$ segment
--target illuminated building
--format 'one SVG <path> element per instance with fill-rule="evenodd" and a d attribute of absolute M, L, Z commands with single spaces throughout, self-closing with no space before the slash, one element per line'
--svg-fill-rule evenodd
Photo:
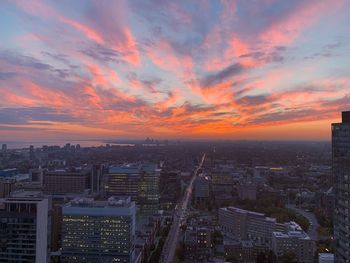
<path fill-rule="evenodd" d="M 157 212 L 159 208 L 159 183 L 160 171 L 155 164 L 128 164 L 130 165 L 112 166 L 110 167 L 108 173 L 104 177 L 104 188 L 106 196 L 130 196 L 133 201 L 137 202 L 141 209 L 141 214 L 151 215 Z"/>
<path fill-rule="evenodd" d="M 350 204 L 349 200 L 350 196 L 350 111 L 342 112 L 342 123 L 332 123 L 332 153 L 334 190 L 335 192 L 335 203 L 334 226 L 335 250 L 335 262 L 343 263 L 346 262 L 350 262 Z"/>
<path fill-rule="evenodd" d="M 221 227 L 224 234 L 225 235 L 236 240 L 251 240 L 265 246 L 269 247 L 271 244 L 271 240 L 272 232 L 276 230 L 277 223 L 275 218 L 265 217 L 264 214 L 246 210 L 234 207 L 219 208 L 219 223 Z"/>
<path fill-rule="evenodd" d="M 42 198 L 37 195 L 31 196 L 25 196 L 25 192 L 22 196 L 16 196 L 0 199 L 0 262 L 27 262 L 44 263 L 48 262 L 48 251 L 50 236 L 49 202 L 47 198 Z"/>
<path fill-rule="evenodd" d="M 249 253 L 255 253 L 257 248 L 261 249 L 264 247 L 272 250 L 279 258 L 285 253 L 294 253 L 299 262 L 311 263 L 313 260 L 315 245 L 314 241 L 304 232 L 298 224 L 294 222 L 278 223 L 275 218 L 265 217 L 264 214 L 241 209 L 235 207 L 219 208 L 219 223 L 225 236 L 240 242 L 251 241 L 253 245 Z M 238 245 L 239 249 L 241 249 L 242 245 Z"/>
<path fill-rule="evenodd" d="M 135 203 L 131 201 L 130 197 L 111 197 L 106 201 L 95 201 L 91 198 L 77 198 L 62 207 L 62 262 L 91 262 L 95 263 L 102 262 L 111 262 L 132 263 L 137 262 L 134 251 L 135 233 L 135 221 L 136 215 Z"/>
<path fill-rule="evenodd" d="M 314 256 L 315 250 L 314 243 L 307 234 L 303 231 L 299 225 L 294 222 L 290 222 L 285 224 L 286 228 L 284 232 L 272 232 L 272 244 L 271 248 L 275 255 L 279 258 L 283 257 L 284 254 L 290 254 L 294 255 L 298 262 L 310 263 L 314 262 Z"/>

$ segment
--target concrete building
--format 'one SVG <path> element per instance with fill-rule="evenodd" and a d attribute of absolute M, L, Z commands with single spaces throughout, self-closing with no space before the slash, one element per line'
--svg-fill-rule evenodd
<path fill-rule="evenodd" d="M 151 215 L 158 212 L 159 206 L 159 183 L 160 171 L 156 164 L 128 164 L 130 165 L 113 166 L 109 167 L 108 173 L 104 175 L 104 189 L 106 197 L 113 196 L 128 196 L 140 206 L 140 213 L 146 215 Z"/>
<path fill-rule="evenodd" d="M 62 209 L 62 262 L 112 262 L 133 263 L 139 261 L 135 257 L 134 251 L 135 237 L 135 224 L 136 214 L 135 203 L 131 201 L 130 197 L 111 197 L 106 201 L 96 201 L 91 198 L 77 198 L 65 205 Z"/>
<path fill-rule="evenodd" d="M 232 171 L 223 169 L 217 169 L 212 172 L 211 177 L 211 188 L 213 199 L 214 199 L 216 204 L 220 206 L 223 203 L 232 199 L 233 187 L 234 182 L 233 179 Z"/>
<path fill-rule="evenodd" d="M 4 198 L 9 196 L 11 192 L 15 190 L 16 188 L 16 180 L 12 178 L 0 178 L 0 198 Z"/>
<path fill-rule="evenodd" d="M 202 260 L 200 261 L 207 259 L 211 256 L 211 231 L 209 228 L 205 227 L 195 227 L 191 226 L 187 228 L 184 239 L 185 255 L 186 259 L 195 260 Z"/>
<path fill-rule="evenodd" d="M 90 188 L 91 169 L 75 169 L 71 170 L 63 169 L 65 170 L 46 171 L 44 174 L 43 187 L 44 193 L 49 194 L 56 194 L 83 193 L 86 189 Z"/>
<path fill-rule="evenodd" d="M 239 199 L 244 200 L 256 200 L 257 194 L 257 185 L 252 183 L 245 183 L 237 186 L 237 191 Z"/>
<path fill-rule="evenodd" d="M 2 144 L 2 152 L 5 153 L 6 153 L 7 149 L 7 144 Z"/>
<path fill-rule="evenodd" d="M 48 250 L 50 239 L 50 234 L 49 199 L 41 197 L 37 194 L 30 195 L 24 192 L 19 195 L 17 195 L 0 200 L 0 262 L 27 262 L 44 263 L 48 262 Z"/>
<path fill-rule="evenodd" d="M 224 208 L 219 208 L 219 223 L 221 227 L 224 234 L 225 235 L 236 240 L 251 240 L 260 245 L 263 245 L 269 247 L 271 244 L 272 232 L 276 231 L 276 229 L 281 225 L 277 224 L 277 223 L 275 218 L 265 217 L 265 214 L 245 210 L 234 207 L 228 207 Z"/>
<path fill-rule="evenodd" d="M 350 175 L 350 111 L 346 112 L 342 112 L 342 123 L 332 123 L 332 155 L 333 175 L 335 199 L 334 229 L 335 249 L 335 262 L 342 263 L 350 263 L 350 218 L 349 214 L 350 206 L 349 197 Z"/>
<path fill-rule="evenodd" d="M 205 177 L 197 177 L 194 183 L 194 195 L 195 203 L 200 204 L 204 204 L 209 200 L 210 192 L 210 188 L 209 179 Z"/>
<path fill-rule="evenodd" d="M 334 254 L 332 253 L 319 253 L 318 262 L 321 263 L 332 263 L 336 262 L 334 260 Z"/>
<path fill-rule="evenodd" d="M 45 169 L 44 169 L 40 167 L 35 169 L 30 169 L 29 172 L 30 179 L 32 182 L 36 182 L 40 184 L 41 185 L 43 184 L 43 180 L 44 172 L 47 170 Z"/>
<path fill-rule="evenodd" d="M 286 226 L 286 230 L 282 232 L 272 232 L 272 241 L 271 248 L 275 255 L 280 258 L 285 254 L 292 254 L 296 258 L 298 262 L 308 263 L 312 263 L 315 251 L 315 245 L 313 240 L 311 240 L 309 236 L 303 231 L 299 225 L 294 222 L 289 222 Z"/>
<path fill-rule="evenodd" d="M 239 241 L 225 238 L 223 242 L 224 250 L 224 255 L 225 259 L 234 259 L 238 261 L 239 262 L 252 263 L 256 263 L 258 258 L 259 254 L 264 253 L 264 254 L 269 252 L 269 248 L 265 246 L 258 245 L 253 242 L 254 241 L 249 240 Z"/>
<path fill-rule="evenodd" d="M 317 194 L 317 203 L 322 212 L 326 219 L 332 222 L 334 214 L 335 198 L 333 188 L 332 186 L 331 188 L 324 192 L 321 192 Z"/>
<path fill-rule="evenodd" d="M 162 208 L 167 209 L 175 206 L 178 199 L 181 194 L 180 172 L 181 171 L 162 171 L 160 174 L 159 186 L 160 196 L 160 203 L 162 207 Z"/>

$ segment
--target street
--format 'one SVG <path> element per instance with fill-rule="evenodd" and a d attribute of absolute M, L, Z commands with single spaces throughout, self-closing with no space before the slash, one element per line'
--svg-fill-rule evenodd
<path fill-rule="evenodd" d="M 305 210 L 298 208 L 294 205 L 287 205 L 287 208 L 294 210 L 308 219 L 310 224 L 309 229 L 307 233 L 311 239 L 316 241 L 318 240 L 318 236 L 317 229 L 319 225 L 314 213 L 310 212 L 306 212 Z"/>
<path fill-rule="evenodd" d="M 173 260 L 177 246 L 181 223 L 186 221 L 188 202 L 190 201 L 194 182 L 198 174 L 198 172 L 201 168 L 205 159 L 206 154 L 204 152 L 200 163 L 194 172 L 189 184 L 185 191 L 185 195 L 181 201 L 176 207 L 174 214 L 174 220 L 164 245 L 162 253 L 160 260 L 161 263 L 169 263 Z"/>

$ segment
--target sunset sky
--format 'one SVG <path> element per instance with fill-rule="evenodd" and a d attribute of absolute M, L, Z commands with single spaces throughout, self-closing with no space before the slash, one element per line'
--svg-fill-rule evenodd
<path fill-rule="evenodd" d="M 160 1 L 132 0 L 128 1 L 42 0 L 1 1 L 0 6 L 0 140 L 30 140 L 73 139 L 171 138 L 296 140 L 329 140 L 330 123 L 340 121 L 340 111 L 350 109 L 350 0 L 240 0 L 214 1 L 206 0 Z"/>

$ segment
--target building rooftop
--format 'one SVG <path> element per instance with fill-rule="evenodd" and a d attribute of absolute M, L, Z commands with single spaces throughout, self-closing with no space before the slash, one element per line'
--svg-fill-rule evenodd
<path fill-rule="evenodd" d="M 11 169 L 6 169 L 0 170 L 0 177 L 13 177 L 17 175 L 18 173 L 17 168 L 9 168 Z"/>
<path fill-rule="evenodd" d="M 282 232 L 273 232 L 272 235 L 276 238 L 289 238 L 304 239 L 308 239 L 309 241 L 310 237 L 303 231 L 288 231 L 284 233 Z"/>
<path fill-rule="evenodd" d="M 251 215 L 263 217 L 268 221 L 276 222 L 276 219 L 274 218 L 269 217 L 265 217 L 265 214 L 257 212 L 246 210 L 240 208 L 234 207 L 230 206 L 232 207 L 222 208 L 219 209 L 229 210 L 227 211 L 232 211 L 244 214 L 249 214 Z"/>
<path fill-rule="evenodd" d="M 91 172 L 91 171 L 90 167 L 69 167 L 65 168 L 57 169 L 53 170 L 49 170 L 45 171 L 45 175 L 47 176 L 64 175 L 70 176 L 71 175 L 75 175 L 80 176 L 78 175 L 83 175 L 85 176 Z"/>
<path fill-rule="evenodd" d="M 145 172 L 152 172 L 159 171 L 157 164 L 123 164 L 125 165 L 121 165 L 111 166 L 109 168 L 109 173 L 114 174 L 112 173 L 123 174 L 135 174 Z"/>
<path fill-rule="evenodd" d="M 350 123 L 350 111 L 343 111 L 342 114 L 342 123 Z"/>
<path fill-rule="evenodd" d="M 42 196 L 42 192 L 40 191 L 31 191 L 19 190 L 17 191 L 11 192 L 11 197 L 17 197 L 15 198 L 22 197 L 40 197 Z"/>
<path fill-rule="evenodd" d="M 93 198 L 89 197 L 77 197 L 75 198 L 65 205 L 65 207 L 93 207 L 97 208 L 118 207 L 122 207 L 126 208 L 131 206 L 133 203 L 130 197 L 118 196 L 112 196 L 106 200 L 102 201 L 98 201 Z"/>
<path fill-rule="evenodd" d="M 319 253 L 319 261 L 322 260 L 334 260 L 334 254 L 332 253 Z"/>

